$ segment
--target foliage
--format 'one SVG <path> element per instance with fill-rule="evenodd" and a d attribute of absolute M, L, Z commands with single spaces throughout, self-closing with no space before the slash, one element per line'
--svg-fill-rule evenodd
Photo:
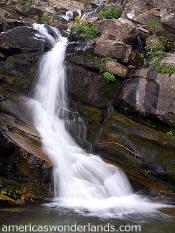
<path fill-rule="evenodd" d="M 101 74 L 104 70 L 104 65 L 105 61 L 110 60 L 115 60 L 113 58 L 109 57 L 104 57 L 100 59 L 100 72 Z"/>
<path fill-rule="evenodd" d="M 121 5 L 119 4 L 116 6 L 112 6 L 109 8 L 103 9 L 105 10 L 100 11 L 99 16 L 100 19 L 111 19 L 115 18 L 113 19 L 118 19 L 121 15 L 123 9 Z"/>
<path fill-rule="evenodd" d="M 168 137 L 169 136 L 175 137 L 175 131 L 173 130 L 169 130 L 167 133 Z"/>
<path fill-rule="evenodd" d="M 158 40 L 152 47 L 148 47 L 147 50 L 147 55 L 150 57 L 148 58 L 153 58 L 160 55 L 160 52 L 164 52 L 164 47 Z"/>
<path fill-rule="evenodd" d="M 94 23 L 90 23 L 86 21 L 88 20 L 83 19 L 85 20 L 79 20 L 79 17 L 76 17 L 76 20 L 74 24 L 76 26 L 75 30 L 77 34 L 82 35 L 86 36 L 85 37 L 85 39 L 90 40 L 91 40 L 97 37 L 98 36 L 98 32 L 95 26 L 94 27 Z"/>
<path fill-rule="evenodd" d="M 111 82 L 115 81 L 115 76 L 109 72 L 104 72 L 103 77 L 104 75 L 105 80 L 108 82 L 113 81 Z"/>
<path fill-rule="evenodd" d="M 32 4 L 31 3 L 27 3 L 24 5 L 28 8 L 31 8 Z"/>
<path fill-rule="evenodd" d="M 166 49 L 171 42 L 169 42 L 167 38 L 163 37 L 161 37 L 159 42 L 158 40 L 152 47 L 148 47 L 147 49 L 148 61 L 148 67 L 151 69 L 157 70 L 159 72 L 164 74 L 167 73 L 170 75 L 174 74 L 175 72 L 175 66 L 169 66 L 161 65 L 161 62 L 163 58 L 167 56 Z"/>
<path fill-rule="evenodd" d="M 149 65 L 149 68 L 152 69 L 157 70 L 159 72 L 164 74 L 167 73 L 170 75 L 174 74 L 175 72 L 175 66 L 171 66 L 173 67 L 169 66 L 161 65 L 161 58 L 157 58 L 153 63 Z"/>
<path fill-rule="evenodd" d="M 41 16 L 40 21 L 41 24 L 49 24 L 49 19 L 47 17 L 43 16 Z"/>
<path fill-rule="evenodd" d="M 148 25 L 149 29 L 155 29 L 159 26 L 159 22 L 158 19 L 153 19 Z"/>

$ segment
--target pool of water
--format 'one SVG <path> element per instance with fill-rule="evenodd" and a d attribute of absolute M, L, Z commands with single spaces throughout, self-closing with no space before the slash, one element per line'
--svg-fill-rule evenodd
<path fill-rule="evenodd" d="M 0 209 L 0 232 L 37 232 L 62 232 L 66 233 L 73 232 L 95 232 L 99 233 L 104 232 L 131 232 L 154 233 L 175 233 L 175 208 L 161 210 L 162 214 L 157 214 L 155 218 L 155 216 L 142 216 L 138 215 L 132 216 L 128 219 L 104 219 L 96 217 L 88 216 L 84 213 L 84 214 L 77 213 L 61 208 L 54 208 L 43 206 L 25 206 L 27 207 L 15 208 L 4 208 Z M 11 228 L 9 230 L 9 225 L 14 225 L 21 226 L 27 227 L 23 229 Z M 54 230 L 49 230 L 50 226 L 59 227 Z M 137 225 L 138 227 L 137 229 L 132 226 Z M 119 229 L 120 226 L 122 226 L 121 231 Z"/>

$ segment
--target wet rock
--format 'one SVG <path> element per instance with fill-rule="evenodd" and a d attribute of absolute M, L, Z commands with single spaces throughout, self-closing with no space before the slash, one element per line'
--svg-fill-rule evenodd
<path fill-rule="evenodd" d="M 133 78 L 126 81 L 122 90 L 120 97 L 121 100 L 128 104 L 143 115 L 150 115 L 154 116 L 167 123 L 171 125 L 175 125 L 175 108 L 174 101 L 175 95 L 174 97 L 175 89 L 175 75 L 161 74 L 154 70 L 140 69 L 133 77 Z"/>
<path fill-rule="evenodd" d="M 103 127 L 101 127 L 96 143 L 96 147 L 97 151 L 103 155 L 106 159 L 118 162 L 118 163 L 131 168 L 135 170 L 148 177 L 154 177 L 160 181 L 161 180 L 173 185 L 175 178 L 175 157 L 174 153 L 175 147 L 175 140 L 173 137 L 169 136 L 164 133 L 152 129 L 137 123 L 131 120 L 126 117 L 116 113 L 112 113 L 107 119 Z"/>
<path fill-rule="evenodd" d="M 1 50 L 4 50 L 8 52 L 8 50 L 16 50 L 26 52 L 30 52 L 39 51 L 37 50 L 43 51 L 46 49 L 47 49 L 51 48 L 51 44 L 46 40 L 46 38 L 39 36 L 38 32 L 32 28 L 31 28 L 24 26 L 20 26 L 18 27 L 17 27 L 4 33 L 1 33 L 0 36 L 0 46 Z"/>
<path fill-rule="evenodd" d="M 72 99 L 86 105 L 92 106 L 98 108 L 103 108 L 101 109 L 107 108 L 107 106 L 110 102 L 116 100 L 120 89 L 121 81 L 117 79 L 113 82 L 107 83 L 103 76 L 103 75 L 100 74 L 86 69 L 80 66 L 74 65 L 70 66 L 68 66 L 69 68 L 67 72 L 68 78 L 68 82 L 69 92 L 71 96 Z"/>

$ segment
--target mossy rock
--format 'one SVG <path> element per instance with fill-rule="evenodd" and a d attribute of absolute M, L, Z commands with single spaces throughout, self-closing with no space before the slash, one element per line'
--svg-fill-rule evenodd
<path fill-rule="evenodd" d="M 1 183 L 3 187 L 0 190 L 0 200 L 3 200 L 8 202 L 11 204 L 17 204 L 19 205 L 24 204 L 30 202 L 36 202 L 41 201 L 45 196 L 46 198 L 47 194 L 44 188 L 40 185 L 33 183 L 23 183 L 12 180 L 7 179 L 2 177 L 0 177 L 0 183 Z"/>
<path fill-rule="evenodd" d="M 78 108 L 78 110 L 81 116 L 82 116 L 86 123 L 87 129 L 87 138 L 89 142 L 93 143 L 94 141 L 101 124 L 103 119 L 103 112 L 95 108 L 83 105 L 79 105 Z"/>
<path fill-rule="evenodd" d="M 163 181 L 168 182 L 172 184 L 175 180 L 175 138 L 168 135 L 162 132 L 145 126 L 135 122 L 132 120 L 120 114 L 116 113 L 112 113 L 107 119 L 104 126 L 100 130 L 97 143 L 97 148 L 99 147 L 101 151 L 104 156 L 109 156 L 108 160 L 110 159 L 127 166 L 133 169 L 138 171 L 143 174 L 153 176 Z"/>

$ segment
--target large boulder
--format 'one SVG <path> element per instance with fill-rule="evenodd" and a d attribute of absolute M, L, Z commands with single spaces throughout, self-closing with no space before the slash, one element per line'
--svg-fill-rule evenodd
<path fill-rule="evenodd" d="M 101 154 L 105 159 L 116 162 L 132 169 L 147 177 L 154 177 L 155 180 L 163 180 L 160 182 L 170 184 L 172 189 L 175 179 L 175 156 L 174 152 L 175 148 L 175 141 L 174 137 L 169 136 L 164 133 L 152 129 L 135 122 L 122 115 L 116 113 L 112 113 L 106 120 L 99 132 L 98 138 L 96 141 L 96 148 L 97 152 Z"/>
<path fill-rule="evenodd" d="M 94 53 L 98 55 L 98 56 L 115 58 L 119 60 L 119 62 L 127 63 L 131 62 L 135 59 L 137 54 L 136 53 L 133 49 L 131 45 L 135 45 L 136 41 L 137 41 L 138 31 L 134 24 L 130 21 L 126 19 L 122 18 L 118 19 L 108 19 L 100 20 L 97 24 L 96 26 L 98 31 L 100 32 L 101 36 L 96 38 L 95 40 L 96 44 L 94 51 Z"/>
<path fill-rule="evenodd" d="M 175 125 L 175 105 L 174 101 L 175 95 L 175 75 L 163 74 L 159 73 L 155 70 L 149 70 L 143 68 L 136 73 L 132 78 L 127 80 L 124 84 L 122 91 L 120 95 L 120 99 L 125 103 L 126 103 L 130 106 L 144 115 L 151 115 L 158 118 L 163 121 L 171 125 Z"/>

